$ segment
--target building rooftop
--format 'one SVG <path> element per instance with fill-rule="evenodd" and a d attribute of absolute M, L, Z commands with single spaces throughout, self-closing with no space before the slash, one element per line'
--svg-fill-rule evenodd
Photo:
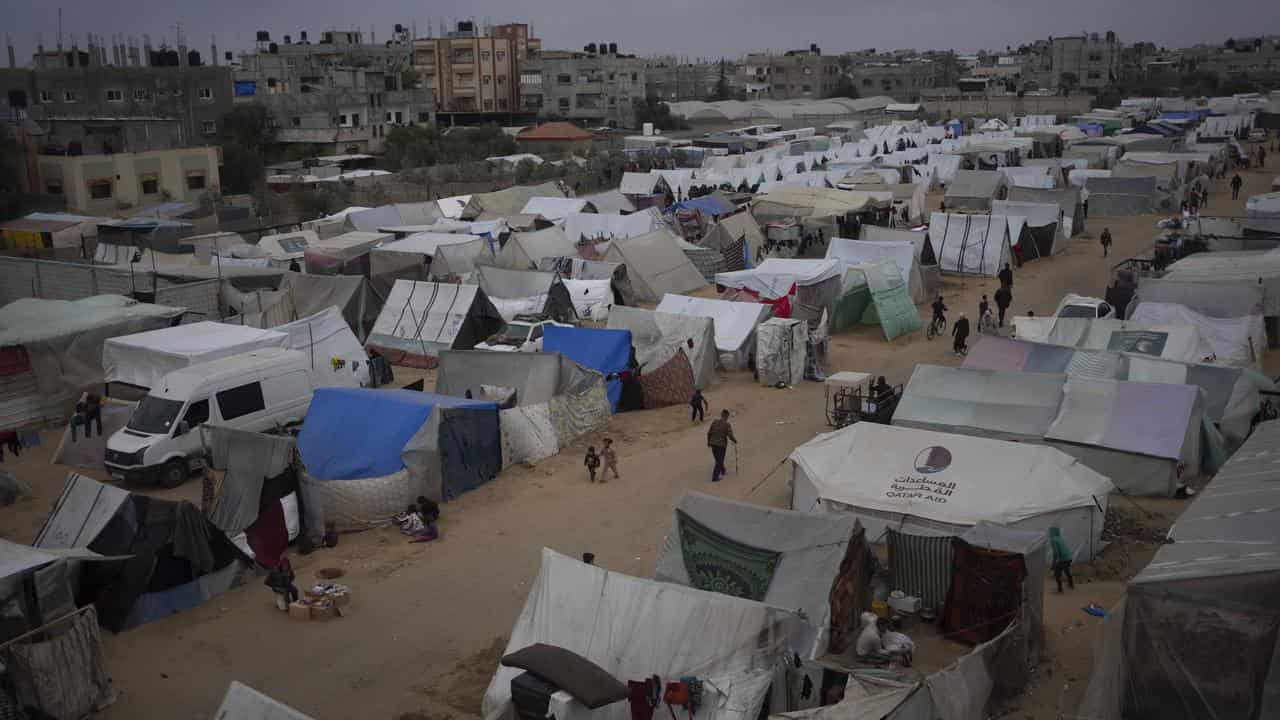
<path fill-rule="evenodd" d="M 591 133 L 567 122 L 549 122 L 532 129 L 523 132 L 516 136 L 517 142 L 568 142 L 590 140 L 594 137 Z"/>

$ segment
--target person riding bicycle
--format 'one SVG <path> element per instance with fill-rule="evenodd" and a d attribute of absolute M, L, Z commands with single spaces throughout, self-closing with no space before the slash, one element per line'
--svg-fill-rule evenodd
<path fill-rule="evenodd" d="M 943 300 L 940 294 L 937 299 L 932 304 L 933 316 L 932 323 L 941 328 L 946 323 L 945 313 L 948 309 Z"/>

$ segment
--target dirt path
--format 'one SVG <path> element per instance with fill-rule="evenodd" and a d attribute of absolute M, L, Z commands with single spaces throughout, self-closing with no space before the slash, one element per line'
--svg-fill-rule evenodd
<path fill-rule="evenodd" d="M 714 413 L 729 407 L 741 445 L 724 482 L 712 486 L 703 426 L 691 426 L 684 407 L 618 415 L 609 428 L 619 447 L 621 481 L 588 486 L 581 472 L 582 443 L 532 468 L 518 467 L 444 508 L 442 541 L 412 546 L 392 531 L 344 535 L 338 548 L 294 559 L 301 582 L 322 567 L 341 567 L 356 596 L 349 616 L 331 623 L 298 623 L 274 611 L 272 594 L 256 582 L 195 609 L 116 636 L 106 635 L 107 664 L 122 697 L 103 719 L 210 718 L 231 679 L 245 682 L 318 718 L 445 718 L 477 715 L 482 694 L 538 567 L 539 552 L 544 545 L 574 556 L 590 549 L 601 566 L 639 576 L 650 576 L 677 498 L 689 488 L 779 506 L 786 505 L 786 477 L 779 464 L 796 445 L 827 429 L 820 383 L 780 391 L 755 385 L 746 372 L 724 376 L 707 392 Z M 1088 236 L 1077 238 L 1060 256 L 1027 264 L 1015 277 L 1015 314 L 1051 314 L 1063 292 L 1102 295 L 1112 262 L 1148 249 L 1155 234 L 1155 216 L 1088 219 Z M 1143 566 L 1155 545 L 1127 553 L 1121 567 L 1067 595 L 1046 597 L 1049 644 L 1053 657 L 1017 708 L 1016 717 L 1052 718 L 1061 697 L 1074 698 L 1088 673 L 1096 620 L 1079 609 L 1092 601 L 1108 606 L 1123 593 L 1123 580 Z M 876 328 L 861 328 L 834 337 L 829 370 L 865 370 L 887 375 L 891 382 L 906 382 L 915 363 L 957 364 L 947 340 L 926 341 L 922 333 L 887 344 Z M 37 495 L 0 514 L 0 536 L 29 543 L 61 486 L 65 470 L 47 465 L 52 436 L 46 433 L 46 445 L 9 464 L 35 486 Z M 950 280 L 943 289 L 948 305 L 973 317 L 980 294 L 994 292 L 995 282 Z M 1266 190 L 1273 174 L 1247 173 L 1242 200 L 1232 205 L 1225 181 L 1218 182 L 1210 206 L 1219 214 L 1241 214 L 1244 196 Z M 1116 239 L 1112 257 L 1104 261 L 1095 235 L 1106 225 Z M 1145 502 L 1166 522 L 1186 505 L 1176 501 Z M 195 499 L 199 489 L 190 484 L 164 496 Z"/>

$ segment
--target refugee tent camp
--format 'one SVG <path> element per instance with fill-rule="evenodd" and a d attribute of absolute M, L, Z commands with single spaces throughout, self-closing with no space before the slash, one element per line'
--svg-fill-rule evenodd
<path fill-rule="evenodd" d="M 476 282 L 504 319 L 510 321 L 519 316 L 534 316 L 564 323 L 574 323 L 578 318 L 573 299 L 564 283 L 556 273 L 536 270 L 518 270 L 482 265 L 476 268 Z"/>
<path fill-rule="evenodd" d="M 899 271 L 902 282 L 908 292 L 910 302 L 918 304 L 927 300 L 926 289 L 918 262 L 916 243 L 910 240 L 854 240 L 839 237 L 830 239 L 825 258 L 840 260 L 848 267 L 875 263 L 882 260 L 891 260 Z"/>
<path fill-rule="evenodd" d="M 745 369 L 755 350 L 755 335 L 757 326 L 770 315 L 771 306 L 765 304 L 738 302 L 673 294 L 665 294 L 657 307 L 657 312 L 707 318 L 713 320 L 716 348 L 719 354 L 720 365 L 727 369 Z"/>
<path fill-rule="evenodd" d="M 1155 212 L 1162 208 L 1169 208 L 1170 204 L 1167 199 L 1162 204 L 1157 192 L 1157 179 L 1153 177 L 1112 177 L 1088 177 L 1084 186 L 1088 193 L 1089 211 L 1091 216 L 1128 216 Z"/>
<path fill-rule="evenodd" d="M 440 349 L 470 349 L 505 326 L 502 316 L 477 285 L 453 284 L 397 280 L 365 343 L 396 358 L 393 362 L 412 363 L 433 367 Z"/>
<path fill-rule="evenodd" d="M 666 536 L 656 564 L 655 580 L 757 601 L 800 614 L 813 629 L 812 645 L 802 656 L 806 661 L 845 650 L 857 628 L 860 614 L 870 608 L 870 568 L 866 558 L 869 548 L 856 518 L 845 514 L 817 514 L 766 507 L 689 491 L 676 505 L 673 525 Z"/>
<path fill-rule="evenodd" d="M 554 226 L 541 230 L 528 233 L 517 232 L 512 234 L 496 257 L 495 265 L 511 269 L 535 269 L 542 258 L 576 257 L 578 253 L 575 243 L 570 240 L 561 227 Z"/>
<path fill-rule="evenodd" d="M 993 201 L 1006 199 L 1008 195 L 1008 181 L 1001 172 L 988 170 L 959 170 L 948 184 L 943 202 L 948 209 L 975 212 L 991 212 Z"/>
<path fill-rule="evenodd" d="M 508 640 L 504 657 L 536 645 L 549 645 L 575 653 L 618 679 L 696 677 L 703 682 L 699 716 L 708 720 L 755 720 L 765 706 L 772 682 L 784 683 L 790 650 L 787 642 L 797 620 L 792 614 L 763 603 L 651 580 L 629 577 L 543 548 L 541 568 Z M 481 711 L 486 720 L 514 719 L 512 684 L 522 670 L 504 665 L 497 669 L 485 693 Z M 627 702 L 613 702 L 589 713 L 598 720 L 631 720 L 631 709 Z M 588 712 L 576 699 L 557 704 L 556 716 L 585 716 Z"/>
<path fill-rule="evenodd" d="M 626 215 L 616 214 L 584 213 L 571 213 L 565 217 L 563 225 L 564 233 L 574 245 L 584 241 L 596 242 L 619 238 L 634 237 L 646 234 L 664 226 L 661 216 L 654 207 Z"/>
<path fill-rule="evenodd" d="M 714 320 L 706 317 L 678 314 L 627 307 L 615 307 L 610 313 L 607 327 L 630 330 L 638 364 L 643 374 L 655 371 L 671 360 L 680 350 L 685 353 L 692 368 L 694 387 L 707 389 L 714 382 L 717 357 Z"/>
<path fill-rule="evenodd" d="M 384 296 L 389 292 L 397 279 L 424 280 L 437 276 L 434 263 L 441 247 L 481 240 L 477 235 L 429 232 L 412 234 L 402 239 L 384 243 L 370 251 L 369 268 L 369 279 L 376 291 Z"/>
<path fill-rule="evenodd" d="M 1012 256 L 1009 219 L 1002 216 L 932 213 L 928 231 L 931 243 L 937 256 L 941 271 L 994 277 L 1010 261 Z"/>
<path fill-rule="evenodd" d="M 462 281 L 469 278 L 479 264 L 496 264 L 497 255 L 494 250 L 498 242 L 482 237 L 477 237 L 463 243 L 443 245 L 437 248 L 431 267 L 431 277 L 435 279 Z"/>
<path fill-rule="evenodd" d="M 726 271 L 743 270 L 755 263 L 765 244 L 765 236 L 750 212 L 739 212 L 719 219 L 699 242 L 703 247 L 718 250 L 724 258 Z"/>
<path fill-rule="evenodd" d="M 204 321 L 110 338 L 103 344 L 102 357 L 105 382 L 126 384 L 141 388 L 150 388 L 164 375 L 189 366 L 264 348 L 283 348 L 289 343 L 289 335 L 284 332 L 209 321 Z"/>
<path fill-rule="evenodd" d="M 1063 214 L 1057 203 L 1038 203 L 1018 201 L 995 201 L 992 205 L 992 215 L 1003 215 L 1009 217 L 1024 217 L 1032 242 L 1022 249 L 1023 259 L 1048 257 L 1065 249 L 1066 243 L 1059 234 Z"/>
<path fill-rule="evenodd" d="M 1251 196 L 1246 202 L 1245 217 L 1242 224 L 1246 233 L 1271 234 L 1280 233 L 1280 191 Z"/>
<path fill-rule="evenodd" d="M 543 334 L 543 352 L 559 352 L 580 365 L 600 373 L 606 377 L 607 391 L 611 411 L 616 412 L 623 392 L 623 383 L 619 375 L 630 367 L 634 354 L 630 331 L 621 329 L 582 328 L 577 327 L 548 326 Z"/>
<path fill-rule="evenodd" d="M 1066 376 L 1062 374 L 960 369 L 926 364 L 916 364 L 893 416 L 893 424 L 899 426 L 976 435 L 989 438 L 1016 441 L 1039 440 L 1047 433 L 1059 411 Z"/>
<path fill-rule="evenodd" d="M 1137 320 L 1119 320 L 1111 318 L 1051 317 L 1036 317 L 1016 316 L 1012 322 L 1017 339 L 1085 349 L 1122 351 L 1188 362 L 1210 362 L 1216 353 L 1214 347 L 1203 338 L 1195 325 L 1178 323 L 1148 323 Z M 1223 348 L 1231 347 L 1230 356 L 1248 356 L 1249 335 L 1245 332 L 1239 332 L 1232 342 Z M 1080 297 L 1068 294 L 1064 302 Z M 1170 319 L 1178 320 L 1183 318 L 1166 315 Z"/>
<path fill-rule="evenodd" d="M 303 426 L 297 438 L 297 449 L 304 467 L 301 483 L 304 507 L 322 510 L 323 523 L 335 523 L 339 530 L 358 530 L 386 524 L 420 495 L 443 503 L 492 480 L 501 468 L 498 408 L 495 403 L 406 390 L 382 390 L 343 388 L 321 388 L 316 391 Z M 379 423 L 353 422 L 353 418 L 379 418 Z"/>
<path fill-rule="evenodd" d="M 518 214 L 537 215 L 553 222 L 563 221 L 570 213 L 593 213 L 597 210 L 587 200 L 579 198 L 555 197 L 531 197 Z"/>
<path fill-rule="evenodd" d="M 769 258 L 756 267 L 741 271 L 720 273 L 716 275 L 716 285 L 741 290 L 774 306 L 774 314 L 781 317 L 793 317 L 817 322 L 824 311 L 831 312 L 845 295 L 845 268 L 841 261 L 833 259 L 791 259 Z"/>
<path fill-rule="evenodd" d="M 1080 198 L 1080 189 L 1075 187 L 1050 190 L 1015 187 L 1010 190 L 1009 201 L 1033 203 L 1056 203 L 1061 210 L 1061 238 L 1070 238 L 1083 232 L 1085 222 L 1083 204 Z"/>
<path fill-rule="evenodd" d="M 666 293 L 682 293 L 695 291 L 708 283 L 678 244 L 679 240 L 667 229 L 663 228 L 640 236 L 613 240 L 603 258 L 607 262 L 626 264 L 628 277 L 638 300 L 657 303 Z"/>
<path fill-rule="evenodd" d="M 1019 187 L 1041 189 L 1052 189 L 1056 186 L 1051 168 L 1047 166 L 1031 165 L 1027 166 L 1001 167 L 1000 171 L 1005 177 L 1009 187 Z"/>
<path fill-rule="evenodd" d="M 921 277 L 925 298 L 936 297 L 936 292 L 941 283 L 941 275 L 936 254 L 929 236 L 927 229 L 915 230 L 892 229 L 873 225 L 862 225 L 858 239 L 871 242 L 911 241 L 915 247 L 915 262 Z"/>
<path fill-rule="evenodd" d="M 301 230 L 296 232 L 282 233 L 262 236 L 258 241 L 257 247 L 265 251 L 271 266 L 285 268 L 293 261 L 301 262 L 304 258 L 306 249 L 320 240 L 314 230 Z"/>
<path fill-rule="evenodd" d="M 597 193 L 581 196 L 583 200 L 590 202 L 600 214 L 628 214 L 636 211 L 636 206 L 628 197 L 618 190 L 605 190 Z"/>
<path fill-rule="evenodd" d="M 0 386 L 0 431 L 65 419 L 80 391 L 104 383 L 103 346 L 107 339 L 165 327 L 178 320 L 184 312 L 183 308 L 153 305 L 116 295 L 99 295 L 73 301 L 23 298 L 0 307 L 0 356 L 8 369 Z"/>
<path fill-rule="evenodd" d="M 288 334 L 284 348 L 305 352 L 310 358 L 317 386 L 369 386 L 370 374 L 366 352 L 337 308 L 331 306 L 324 311 L 295 321 L 274 327 L 274 331 Z"/>
<path fill-rule="evenodd" d="M 1275 449 L 1280 441 L 1280 421 L 1263 422 L 1174 523 L 1150 564 L 1127 584 L 1123 602 L 1109 610 L 1100 647 L 1079 716 L 1099 720 L 1127 717 L 1156 717 L 1173 719 L 1267 717 L 1272 707 L 1277 672 L 1274 589 L 1280 568 L 1280 557 L 1264 550 L 1280 543 L 1280 527 L 1269 509 L 1280 503 L 1280 468 L 1275 461 Z"/>
<path fill-rule="evenodd" d="M 474 220 L 482 215 L 500 217 L 520 214 L 525 205 L 534 197 L 561 198 L 566 197 L 566 192 L 558 182 L 550 181 L 537 185 L 518 185 L 487 193 L 480 193 L 471 195 L 460 215 L 461 219 Z"/>
<path fill-rule="evenodd" d="M 580 365 L 557 352 L 525 353 L 462 350 L 441 352 L 435 390 L 441 394 L 463 398 L 469 390 L 476 399 L 499 401 L 503 466 L 539 460 L 553 455 L 585 434 L 603 430 L 607 425 L 610 413 L 603 375 Z"/>
<path fill-rule="evenodd" d="M 341 275 L 369 275 L 369 255 L 373 248 L 384 242 L 393 240 L 394 236 L 388 233 L 354 231 L 322 240 L 308 246 L 304 255 L 306 272 L 310 274 Z"/>
<path fill-rule="evenodd" d="M 1255 281 L 1251 283 L 1239 281 L 1215 282 L 1210 280 L 1211 273 L 1207 267 L 1205 272 L 1188 273 L 1198 276 L 1195 280 L 1176 279 L 1167 274 L 1161 278 L 1140 278 L 1138 287 L 1128 305 L 1128 309 L 1136 309 L 1141 303 L 1148 302 L 1178 304 L 1200 314 L 1213 318 L 1228 318 L 1255 315 L 1269 315 L 1265 310 L 1265 299 L 1264 286 Z M 1219 253 L 1198 253 L 1198 257 L 1207 258 Z M 1192 266 L 1184 266 L 1188 271 Z"/>
<path fill-rule="evenodd" d="M 1191 326 L 1196 328 L 1204 344 L 1213 350 L 1210 361 L 1233 366 L 1261 368 L 1267 342 L 1263 316 L 1258 314 L 1235 317 L 1209 317 L 1180 304 L 1151 302 L 1142 301 L 1129 314 L 1129 321 L 1154 326 Z"/>
<path fill-rule="evenodd" d="M 100 625 L 116 633 L 197 606 L 239 584 L 248 567 L 241 552 L 191 502 L 175 502 L 129 492 L 71 472 L 51 514 L 32 545 L 53 552 L 88 549 L 103 556 L 124 559 L 111 563 L 98 563 L 81 568 L 77 597 L 89 599 L 95 605 Z"/>
<path fill-rule="evenodd" d="M 357 337 L 363 340 L 371 328 L 383 304 L 382 298 L 375 293 L 366 279 L 360 276 L 332 275 L 314 275 L 297 272 L 281 272 L 276 279 L 259 277 L 245 278 L 243 291 L 235 279 L 222 282 L 221 294 L 226 314 L 225 322 L 261 328 L 270 328 L 322 312 L 329 307 L 337 307 Z"/>
<path fill-rule="evenodd" d="M 1103 548 L 1100 541 L 1112 482 L 1057 448 L 861 422 L 836 431 L 819 435 L 790 453 L 791 508 L 802 511 L 849 512 L 859 518 L 871 542 L 882 542 L 887 530 L 930 536 L 957 535 L 979 522 L 987 521 L 1022 530 L 1042 531 L 1057 525 L 1078 559 L 1091 558 Z"/>

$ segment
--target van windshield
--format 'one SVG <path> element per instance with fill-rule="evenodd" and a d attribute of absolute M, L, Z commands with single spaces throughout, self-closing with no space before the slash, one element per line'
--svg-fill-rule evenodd
<path fill-rule="evenodd" d="M 127 427 L 138 432 L 153 434 L 168 434 L 184 403 L 179 401 L 164 399 L 147 394 L 141 401 L 129 420 Z"/>

